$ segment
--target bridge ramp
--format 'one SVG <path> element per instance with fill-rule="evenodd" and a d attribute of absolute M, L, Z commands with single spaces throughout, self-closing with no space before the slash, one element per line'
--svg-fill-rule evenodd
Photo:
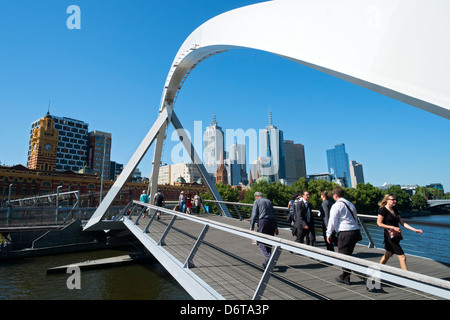
<path fill-rule="evenodd" d="M 273 300 L 379 300 L 383 299 L 396 300 L 433 300 L 441 298 L 405 287 L 385 282 L 381 282 L 381 288 L 371 291 L 367 291 L 366 280 L 352 275 L 352 281 L 350 286 L 337 283 L 334 278 L 342 272 L 340 267 L 298 254 L 294 254 L 282 249 L 281 253 L 261 298 Z M 262 265 L 263 257 L 257 246 L 251 240 L 210 227 L 199 247 L 188 269 L 206 283 L 222 297 L 231 300 L 247 300 L 252 298 L 264 273 Z M 161 246 L 171 255 L 183 263 L 187 258 L 202 231 L 203 225 L 178 217 L 165 237 Z M 145 231 L 150 220 L 149 216 L 139 218 L 138 224 L 133 224 L 138 220 L 136 216 L 127 219 L 126 225 L 131 229 L 138 230 L 158 243 L 172 220 L 172 215 L 163 214 L 160 219 L 152 221 L 146 232 Z M 409 270 L 448 280 L 450 266 L 431 260 L 408 255 Z M 382 250 L 357 245 L 354 256 L 378 263 L 383 253 Z M 207 219 L 214 222 L 227 224 L 249 230 L 249 222 L 213 215 L 202 215 L 200 219 Z M 280 230 L 280 238 L 294 240 L 289 230 Z M 393 257 L 388 263 L 392 266 L 399 267 L 397 258 Z M 325 248 L 323 239 L 318 237 L 318 248 Z"/>

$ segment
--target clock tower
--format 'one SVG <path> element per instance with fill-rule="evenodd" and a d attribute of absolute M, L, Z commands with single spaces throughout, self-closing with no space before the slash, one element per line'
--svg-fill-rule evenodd
<path fill-rule="evenodd" d="M 40 119 L 40 123 L 38 127 L 34 128 L 30 142 L 30 147 L 31 147 L 29 160 L 27 168 L 44 171 L 55 171 L 56 163 L 58 140 L 58 131 L 55 127 L 54 121 L 47 111 L 47 115 Z"/>

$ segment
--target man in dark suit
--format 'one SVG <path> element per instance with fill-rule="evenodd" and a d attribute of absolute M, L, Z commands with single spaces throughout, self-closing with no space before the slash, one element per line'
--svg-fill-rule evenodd
<path fill-rule="evenodd" d="M 303 243 L 306 236 L 306 244 L 308 245 L 315 246 L 316 242 L 315 232 L 314 227 L 314 217 L 311 204 L 309 203 L 309 199 L 310 195 L 308 191 L 304 191 L 302 195 L 302 200 L 295 202 L 295 215 L 296 217 L 295 222 L 295 226 L 297 230 L 296 236 L 297 234 L 296 242 Z"/>
<path fill-rule="evenodd" d="M 250 222 L 250 230 L 254 230 L 256 221 L 258 221 L 258 232 L 266 234 L 273 236 L 278 234 L 277 221 L 276 216 L 273 209 L 273 205 L 270 200 L 263 198 L 261 192 L 255 192 L 254 194 L 255 200 L 253 206 Z M 271 256 L 272 247 L 263 243 L 258 242 L 259 249 L 263 254 L 265 258 L 263 263 L 263 267 L 266 268 L 268 262 Z"/>

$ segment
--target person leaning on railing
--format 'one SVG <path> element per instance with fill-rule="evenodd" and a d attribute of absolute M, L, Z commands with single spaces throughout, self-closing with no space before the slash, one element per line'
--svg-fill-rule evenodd
<path fill-rule="evenodd" d="M 381 259 L 379 264 L 386 264 L 390 257 L 394 254 L 396 254 L 400 262 L 400 266 L 403 270 L 407 270 L 406 257 L 400 243 L 403 238 L 399 224 L 408 229 L 420 234 L 423 234 L 422 230 L 413 228 L 413 227 L 403 222 L 396 207 L 397 200 L 395 195 L 388 193 L 379 204 L 380 208 L 378 213 L 377 224 L 379 227 L 384 228 L 385 253 Z"/>

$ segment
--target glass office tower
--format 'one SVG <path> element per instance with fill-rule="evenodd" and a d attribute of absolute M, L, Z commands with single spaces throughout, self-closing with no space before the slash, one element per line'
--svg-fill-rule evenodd
<path fill-rule="evenodd" d="M 349 164 L 349 159 L 348 155 L 345 150 L 345 144 L 343 143 L 335 145 L 334 149 L 330 149 L 326 151 L 327 155 L 328 170 L 332 175 L 334 180 L 337 180 L 338 184 L 340 182 L 343 187 L 351 187 L 351 182 Z"/>
<path fill-rule="evenodd" d="M 215 180 L 216 173 L 218 165 L 220 161 L 224 161 L 225 157 L 224 148 L 224 133 L 221 127 L 219 126 L 214 112 L 213 113 L 212 120 L 210 126 L 205 128 L 204 137 L 204 147 L 203 162 L 206 169 L 212 179 Z"/>
<path fill-rule="evenodd" d="M 272 115 L 269 111 L 269 125 L 264 129 L 259 129 L 259 155 L 260 153 L 259 162 L 259 167 L 258 169 L 259 177 L 266 176 L 273 182 L 285 182 L 286 178 L 285 167 L 285 161 L 283 132 L 272 124 Z"/>

